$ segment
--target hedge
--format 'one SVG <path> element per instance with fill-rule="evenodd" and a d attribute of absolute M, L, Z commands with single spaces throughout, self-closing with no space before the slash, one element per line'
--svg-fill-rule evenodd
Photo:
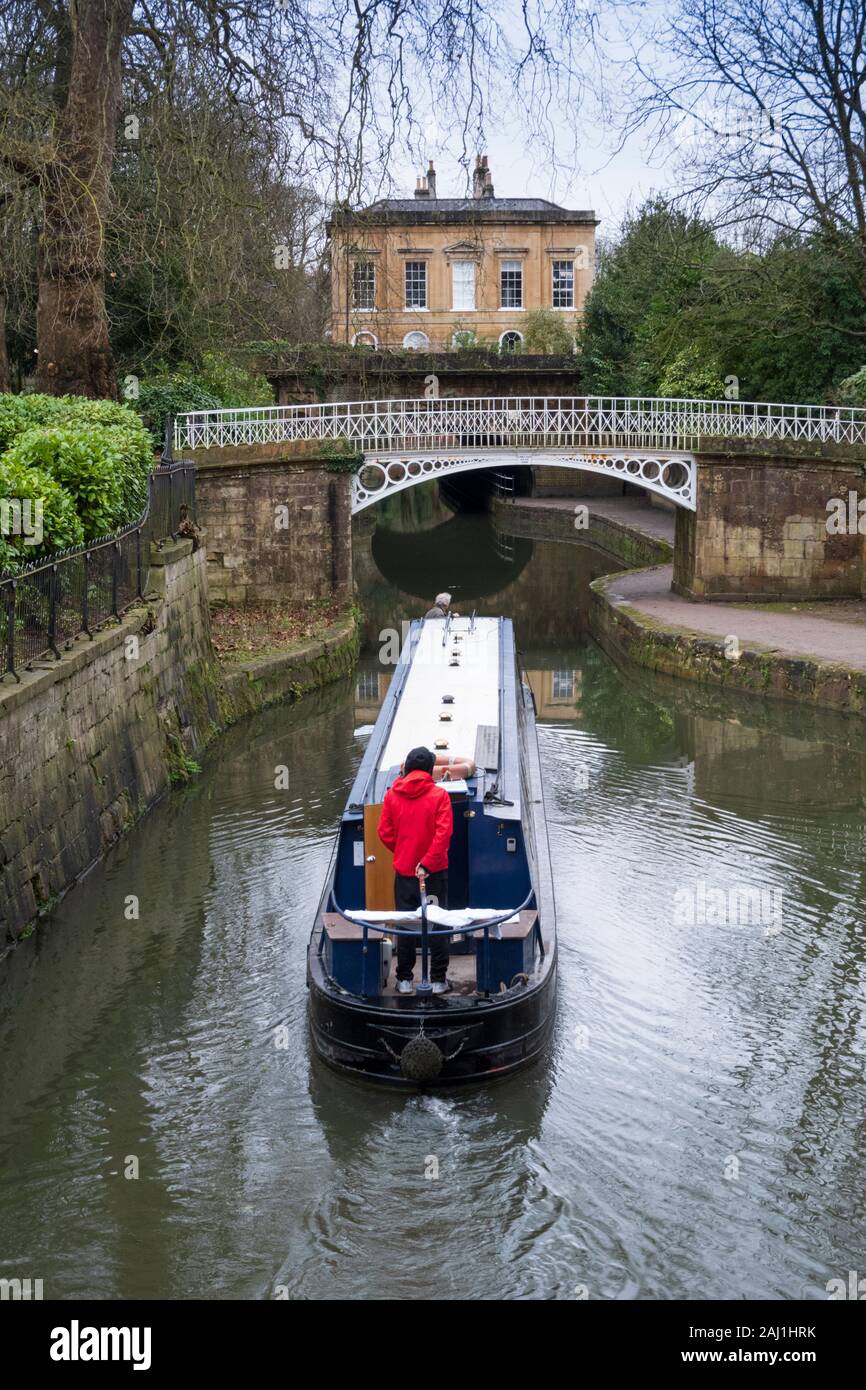
<path fill-rule="evenodd" d="M 109 533 L 136 520 L 144 511 L 147 499 L 147 480 L 154 461 L 150 437 L 137 414 L 124 404 L 86 398 L 0 394 L 0 495 L 5 507 L 0 522 L 0 571 L 18 568 L 52 553 Z M 23 500 L 34 501 L 41 496 L 44 504 L 42 544 L 24 545 L 24 537 L 14 534 L 16 505 Z"/>

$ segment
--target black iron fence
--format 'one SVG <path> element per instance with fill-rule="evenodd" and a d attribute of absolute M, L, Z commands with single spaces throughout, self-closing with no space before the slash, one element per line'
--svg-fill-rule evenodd
<path fill-rule="evenodd" d="M 17 673 L 42 657 L 60 658 L 61 650 L 81 634 L 91 636 L 103 623 L 119 615 L 146 591 L 151 543 L 176 535 L 185 520 L 195 520 L 194 464 L 182 461 L 156 468 L 150 476 L 148 505 L 141 518 L 114 535 L 92 542 L 84 547 L 58 553 L 15 574 L 0 577 L 0 676 Z"/>

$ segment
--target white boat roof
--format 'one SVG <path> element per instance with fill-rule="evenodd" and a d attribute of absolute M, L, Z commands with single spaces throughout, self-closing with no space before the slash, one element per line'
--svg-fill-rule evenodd
<path fill-rule="evenodd" d="M 401 764 L 411 748 L 422 746 L 459 758 L 474 759 L 478 726 L 491 726 L 498 731 L 500 719 L 500 624 L 498 618 L 461 618 L 452 618 L 450 624 L 441 619 L 428 619 L 424 622 L 379 765 L 380 772 Z M 448 747 L 436 749 L 436 742 L 445 739 Z M 453 703 L 442 703 L 445 695 L 453 696 Z M 450 721 L 439 719 L 442 714 L 451 715 Z"/>

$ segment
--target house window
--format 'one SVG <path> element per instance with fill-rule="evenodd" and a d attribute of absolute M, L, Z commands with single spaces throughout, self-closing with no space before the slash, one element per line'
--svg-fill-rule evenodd
<path fill-rule="evenodd" d="M 412 331 L 405 336 L 403 340 L 403 348 L 418 351 L 427 351 L 430 345 L 428 336 L 424 333 L 419 331 Z"/>
<path fill-rule="evenodd" d="M 500 348 L 504 351 L 516 351 L 522 343 L 523 337 L 521 333 L 516 330 L 509 330 L 500 335 L 499 341 Z"/>
<path fill-rule="evenodd" d="M 353 267 L 352 280 L 352 303 L 354 309 L 365 310 L 373 309 L 375 304 L 375 272 L 374 265 L 370 262 L 356 262 Z"/>
<path fill-rule="evenodd" d="M 352 346 L 368 348 L 374 350 L 378 348 L 378 342 L 376 336 L 371 331 L 363 330 L 355 333 L 352 339 Z"/>
<path fill-rule="evenodd" d="M 423 309 L 427 307 L 427 263 L 423 261 L 407 261 L 404 268 L 405 278 L 405 307 L 410 308 L 418 308 Z"/>
<path fill-rule="evenodd" d="M 458 330 L 451 336 L 451 346 L 455 349 L 463 349 L 470 348 L 476 345 L 476 333 L 472 330 Z"/>
<path fill-rule="evenodd" d="M 356 691 L 356 698 L 359 703 L 367 703 L 376 701 L 379 697 L 379 673 L 375 670 L 359 672 Z"/>
<path fill-rule="evenodd" d="M 501 308 L 519 309 L 523 307 L 523 272 L 522 261 L 502 261 L 500 268 Z"/>
<path fill-rule="evenodd" d="M 575 694 L 575 672 L 566 670 L 553 670 L 552 675 L 552 695 L 554 699 L 573 699 Z"/>
<path fill-rule="evenodd" d="M 552 264 L 552 304 L 554 308 L 565 309 L 574 309 L 574 262 L 570 260 L 554 260 Z"/>
<path fill-rule="evenodd" d="M 452 265 L 452 309 L 458 311 L 475 310 L 475 261 L 454 261 Z"/>

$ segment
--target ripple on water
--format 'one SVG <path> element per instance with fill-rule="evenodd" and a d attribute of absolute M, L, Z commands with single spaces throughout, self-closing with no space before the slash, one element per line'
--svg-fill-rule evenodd
<path fill-rule="evenodd" d="M 195 786 L 158 809 L 58 910 L 53 928 L 13 962 L 12 1003 L 0 1022 L 2 1274 L 25 1252 L 46 1278 L 46 1296 L 375 1298 L 717 1298 L 821 1296 L 826 1280 L 855 1267 L 863 1249 L 864 1101 L 863 818 L 845 795 L 818 795 L 822 748 L 653 704 L 619 679 L 596 652 L 579 652 L 585 705 L 579 720 L 541 726 L 540 739 L 558 897 L 560 993 L 556 1033 L 547 1064 L 497 1086 L 438 1096 L 393 1096 L 336 1078 L 308 1056 L 304 948 L 331 852 L 331 835 L 361 752 L 350 694 L 266 715 L 228 738 Z M 719 921 L 698 909 L 698 893 L 757 886 L 770 906 L 769 921 Z M 128 894 L 140 898 L 140 918 L 124 919 Z M 121 1176 L 130 1155 L 140 1163 L 137 1182 Z M 289 790 L 278 792 L 273 776 L 288 766 Z"/>

